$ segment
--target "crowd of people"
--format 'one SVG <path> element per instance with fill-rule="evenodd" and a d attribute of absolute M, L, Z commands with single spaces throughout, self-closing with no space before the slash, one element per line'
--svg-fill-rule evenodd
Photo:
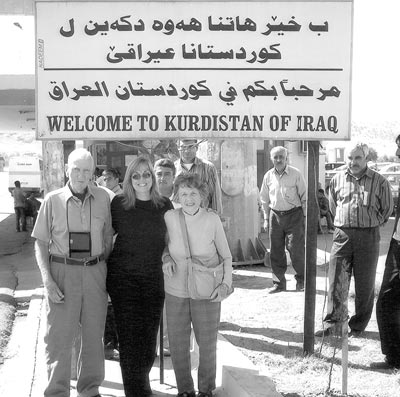
<path fill-rule="evenodd" d="M 222 212 L 222 195 L 217 171 L 212 163 L 197 157 L 198 141 L 193 138 L 179 141 L 180 158 L 174 163 L 167 158 L 159 160 L 153 165 L 147 156 L 138 156 L 128 166 L 121 186 L 119 172 L 112 168 L 105 169 L 101 176 L 104 188 L 93 182 L 94 162 L 90 152 L 78 148 L 69 154 L 66 172 L 69 181 L 64 187 L 46 195 L 38 213 L 32 234 L 35 239 L 35 253 L 45 289 L 47 306 L 47 324 L 45 340 L 48 381 L 44 396 L 69 396 L 72 352 L 77 337 L 81 340 L 78 356 L 77 391 L 81 397 L 100 397 L 99 388 L 105 376 L 103 339 L 109 296 L 113 306 L 122 377 L 126 397 L 143 397 L 152 395 L 149 374 L 157 353 L 157 334 L 162 315 L 166 320 L 165 335 L 175 374 L 179 397 L 211 397 L 216 386 L 216 344 L 222 301 L 232 293 L 232 258 L 220 216 Z M 349 321 L 351 335 L 358 336 L 365 330 L 373 310 L 375 276 L 379 250 L 379 228 L 386 223 L 393 210 L 391 188 L 387 180 L 367 166 L 368 148 L 366 144 L 357 144 L 348 152 L 348 168 L 334 177 L 330 183 L 328 194 L 329 208 L 322 198 L 324 216 L 329 213 L 329 229 L 334 229 L 329 274 L 328 311 L 325 319 L 327 326 L 315 334 L 321 336 L 332 333 L 336 325 L 343 322 L 343 290 L 348 291 L 350 279 L 354 275 L 356 295 L 355 315 Z M 270 152 L 273 167 L 264 176 L 260 193 L 260 200 L 264 217 L 264 228 L 269 234 L 273 286 L 269 293 L 285 292 L 287 263 L 285 249 L 289 252 L 296 279 L 296 291 L 304 291 L 306 184 L 300 170 L 288 164 L 288 150 L 282 146 L 276 146 Z M 381 368 L 400 368 L 400 285 L 399 272 L 400 228 L 397 216 L 377 308 L 377 316 L 385 362 L 370 365 Z M 192 328 L 199 347 L 199 360 L 197 392 L 191 375 L 190 338 Z M 26 227 L 21 209 L 25 199 L 16 181 L 14 195 L 18 229 Z"/>

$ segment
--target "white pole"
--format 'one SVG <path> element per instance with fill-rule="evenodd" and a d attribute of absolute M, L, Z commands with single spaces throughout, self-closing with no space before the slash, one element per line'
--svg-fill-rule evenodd
<path fill-rule="evenodd" d="M 346 318 L 346 320 L 342 322 L 342 395 L 347 395 L 348 377 L 348 321 Z"/>

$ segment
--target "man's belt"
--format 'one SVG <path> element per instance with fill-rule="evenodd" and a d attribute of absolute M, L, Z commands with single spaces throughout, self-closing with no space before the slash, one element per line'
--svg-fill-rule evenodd
<path fill-rule="evenodd" d="M 295 212 L 303 208 L 301 207 L 295 207 L 289 210 L 283 211 L 281 211 L 273 209 L 271 209 L 273 212 L 279 216 L 282 216 L 290 214 Z"/>
<path fill-rule="evenodd" d="M 50 261 L 54 262 L 67 264 L 69 265 L 88 266 L 92 266 L 104 260 L 104 254 L 99 255 L 91 257 L 83 258 L 72 258 L 60 256 L 52 255 L 50 255 Z"/>

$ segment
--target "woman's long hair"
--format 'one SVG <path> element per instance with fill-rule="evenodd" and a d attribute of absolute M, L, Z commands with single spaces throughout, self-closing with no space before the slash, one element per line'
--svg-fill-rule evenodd
<path fill-rule="evenodd" d="M 123 184 L 123 198 L 122 203 L 126 211 L 135 207 L 136 197 L 136 193 L 133 186 L 132 181 L 132 176 L 138 169 L 140 165 L 144 164 L 148 169 L 151 174 L 152 181 L 152 185 L 150 191 L 150 199 L 157 208 L 162 206 L 164 202 L 164 198 L 159 193 L 153 168 L 152 164 L 149 158 L 144 156 L 140 156 L 130 162 L 127 168 L 124 179 Z"/>

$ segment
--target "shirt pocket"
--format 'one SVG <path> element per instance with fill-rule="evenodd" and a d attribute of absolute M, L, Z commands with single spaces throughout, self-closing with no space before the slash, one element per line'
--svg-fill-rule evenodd
<path fill-rule="evenodd" d="M 92 222 L 93 222 L 91 230 L 95 233 L 101 233 L 103 230 L 105 224 L 105 220 L 106 218 L 104 215 L 100 214 L 94 214 L 92 218 Z"/>
<path fill-rule="evenodd" d="M 295 186 L 287 186 L 283 187 L 283 196 L 286 201 L 293 204 L 297 204 L 298 200 L 297 193 L 297 187 Z"/>

